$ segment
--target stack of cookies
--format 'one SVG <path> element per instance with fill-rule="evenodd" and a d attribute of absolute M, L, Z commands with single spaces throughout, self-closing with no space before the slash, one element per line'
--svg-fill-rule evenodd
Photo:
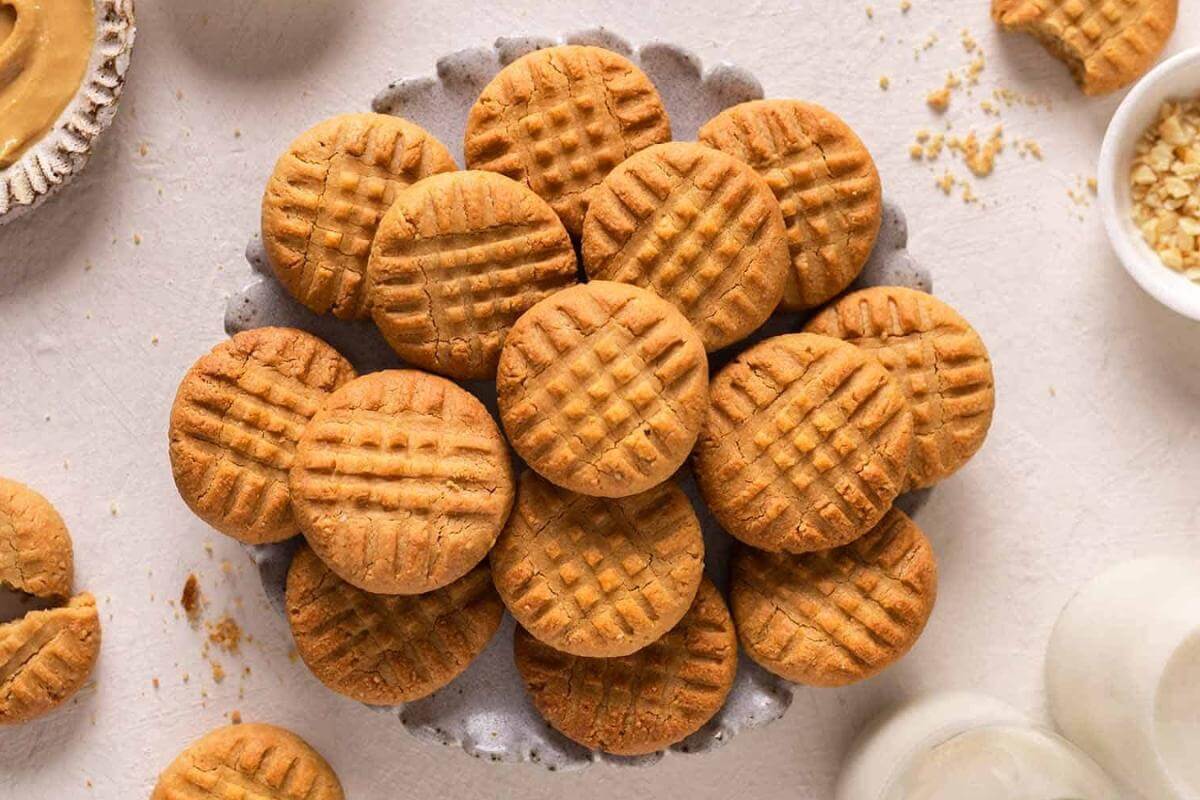
<path fill-rule="evenodd" d="M 340 693 L 379 706 L 416 699 L 443 687 L 485 648 L 506 607 L 516 619 L 515 660 L 533 703 L 554 728 L 585 746 L 627 756 L 652 752 L 683 740 L 717 714 L 734 682 L 739 641 L 751 657 L 780 676 L 811 685 L 843 685 L 875 674 L 910 649 L 933 609 L 937 571 L 928 539 L 893 503 L 902 491 L 930 486 L 960 468 L 982 444 L 993 414 L 992 374 L 983 342 L 957 313 L 927 293 L 882 287 L 843 295 L 870 256 L 881 221 L 880 181 L 868 150 L 844 122 L 819 106 L 792 100 L 755 101 L 728 109 L 702 127 L 698 142 L 672 142 L 666 109 L 649 78 L 622 56 L 597 47 L 565 46 L 530 53 L 501 70 L 470 110 L 465 145 L 467 171 L 457 171 L 447 149 L 411 121 L 371 114 L 334 118 L 303 134 L 280 160 L 263 199 L 263 238 L 271 265 L 284 286 L 311 310 L 350 319 L 370 317 L 408 368 L 360 375 L 330 346 L 297 329 L 258 329 L 237 335 L 197 362 L 182 384 L 171 417 L 171 454 L 177 485 L 189 506 L 218 530 L 252 544 L 305 535 L 287 580 L 287 610 L 298 651 L 318 679 Z M 705 503 L 724 528 L 743 543 L 732 564 L 730 605 L 707 577 L 700 519 L 676 477 L 690 459 Z M 752 335 L 778 309 L 808 316 L 804 331 L 759 341 L 710 378 L 709 356 Z M 454 380 L 495 381 L 500 423 Z"/>

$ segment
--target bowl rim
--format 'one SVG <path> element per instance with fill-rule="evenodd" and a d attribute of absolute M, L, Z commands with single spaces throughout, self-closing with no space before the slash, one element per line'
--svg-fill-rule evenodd
<path fill-rule="evenodd" d="M 1200 45 L 1183 51 L 1162 62 L 1138 82 L 1122 101 L 1109 123 L 1101 147 L 1098 169 L 1099 197 L 1104 224 L 1109 241 L 1124 268 L 1140 287 L 1160 303 L 1181 315 L 1200 321 L 1200 284 L 1168 268 L 1142 239 L 1125 212 L 1120 199 L 1128 197 L 1127 183 L 1123 176 L 1127 158 L 1144 131 L 1138 122 L 1150 104 L 1156 109 L 1170 95 L 1159 91 L 1164 78 L 1191 67 L 1197 71 L 1196 94 L 1200 98 Z"/>

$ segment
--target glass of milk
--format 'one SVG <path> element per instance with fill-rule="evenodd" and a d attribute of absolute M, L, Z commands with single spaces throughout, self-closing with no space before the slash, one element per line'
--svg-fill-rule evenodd
<path fill-rule="evenodd" d="M 973 693 L 945 692 L 922 696 L 881 716 L 866 727 L 846 759 L 837 785 L 836 800 L 1124 800 L 1114 784 L 1089 757 L 1050 731 L 1034 725 L 1020 713 L 993 698 Z"/>
<path fill-rule="evenodd" d="M 1161 557 L 1124 562 L 1093 579 L 1069 602 L 1056 624 L 1047 654 L 1046 677 L 1050 710 L 1060 730 L 1115 777 L 1152 800 L 1200 800 L 1200 561 Z"/>

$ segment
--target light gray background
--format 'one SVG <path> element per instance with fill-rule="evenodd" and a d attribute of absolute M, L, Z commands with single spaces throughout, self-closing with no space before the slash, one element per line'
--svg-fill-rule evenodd
<path fill-rule="evenodd" d="M 0 733 L 0 799 L 148 797 L 155 776 L 186 743 L 239 709 L 245 719 L 281 723 L 304 735 L 333 762 L 353 799 L 489 796 L 578 799 L 671 794 L 701 797 L 828 798 L 842 754 L 857 728 L 882 706 L 935 687 L 982 689 L 1044 719 L 1040 658 L 1056 614 L 1077 584 L 1107 565 L 1138 553 L 1200 554 L 1200 328 L 1157 306 L 1124 275 L 1107 248 L 1096 207 L 1076 207 L 1066 192 L 1093 173 L 1099 142 L 1118 98 L 1085 99 L 1061 67 L 1029 40 L 994 33 L 985 0 L 916 0 L 906 15 L 895 0 L 877 1 L 874 21 L 859 1 L 405 3 L 394 0 L 142 0 L 132 74 L 118 119 L 80 183 L 32 216 L 0 231 L 0 473 L 37 486 L 60 508 L 76 539 L 77 583 L 100 598 L 106 639 L 95 684 L 50 719 Z M 702 757 L 676 756 L 643 771 L 599 766 L 578 774 L 550 775 L 533 766 L 495 766 L 415 740 L 391 721 L 331 694 L 290 658 L 287 629 L 266 607 L 256 576 L 240 549 L 193 518 L 174 493 L 166 457 L 165 422 L 177 381 L 192 361 L 220 338 L 225 297 L 248 278 L 241 251 L 258 221 L 259 193 L 277 154 L 295 134 L 325 115 L 363 108 L 388 80 L 431 72 L 438 55 L 520 33 L 554 34 L 605 23 L 636 43 L 658 36 L 692 48 L 710 63 L 729 59 L 755 72 L 770 96 L 797 96 L 827 104 L 854 125 L 875 154 L 888 194 L 909 213 L 913 253 L 935 273 L 938 291 L 976 324 L 993 352 L 999 393 L 995 424 L 984 452 L 937 492 L 922 516 L 942 562 L 941 596 L 929 630 L 908 659 L 878 679 L 840 691 L 801 690 L 784 720 Z M 989 62 L 973 99 L 957 92 L 948 117 L 958 131 L 995 125 L 977 106 L 995 85 L 1046 95 L 1054 107 L 1005 109 L 1000 120 L 1010 134 L 1037 139 L 1047 155 L 1043 163 L 1005 152 L 993 177 L 974 182 L 985 208 L 940 195 L 927 169 L 908 160 L 913 131 L 936 123 L 922 97 L 969 60 L 958 40 L 964 26 L 980 40 Z M 216 685 L 200 653 L 202 637 L 168 607 L 191 570 L 199 573 L 212 617 L 229 609 L 254 638 L 238 657 L 219 657 L 231 677 Z M 1169 50 L 1200 42 L 1195 0 L 1182 0 L 1181 23 Z M 932 32 L 940 41 L 914 57 Z"/>

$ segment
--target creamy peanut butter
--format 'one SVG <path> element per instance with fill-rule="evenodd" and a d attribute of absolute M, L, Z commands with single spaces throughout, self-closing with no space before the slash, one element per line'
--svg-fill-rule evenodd
<path fill-rule="evenodd" d="M 47 133 L 74 96 L 83 80 L 91 54 L 95 22 L 92 0 L 0 0 L 0 169 L 10 166 L 31 146 Z"/>

